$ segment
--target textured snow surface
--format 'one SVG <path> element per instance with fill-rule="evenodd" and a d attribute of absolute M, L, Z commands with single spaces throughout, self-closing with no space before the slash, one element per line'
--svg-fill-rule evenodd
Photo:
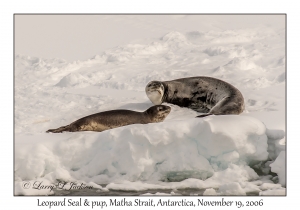
<path fill-rule="evenodd" d="M 226 169 L 230 163 L 248 164 L 257 161 L 263 161 L 268 159 L 267 144 L 267 137 L 265 133 L 265 127 L 259 120 L 246 116 L 211 116 L 204 119 L 194 118 L 182 121 L 178 120 L 144 125 L 132 125 L 99 133 L 89 132 L 80 134 L 74 133 L 52 134 L 40 134 L 34 137 L 27 135 L 29 141 L 16 141 L 16 165 L 15 176 L 23 179 L 30 180 L 46 176 L 52 180 L 57 179 L 67 181 L 77 180 L 92 181 L 99 183 L 107 184 L 115 180 L 126 180 L 135 181 L 139 180 L 170 181 L 180 181 L 192 177 L 204 180 L 213 175 L 215 170 Z M 226 120 L 226 126 L 221 126 Z M 56 139 L 50 142 L 51 138 Z M 241 129 L 236 129 L 237 125 Z"/>

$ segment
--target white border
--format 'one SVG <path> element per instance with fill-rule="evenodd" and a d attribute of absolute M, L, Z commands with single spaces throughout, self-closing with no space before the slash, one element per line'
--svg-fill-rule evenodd
<path fill-rule="evenodd" d="M 145 1 L 122 0 L 98 1 L 64 1 L 59 0 L 49 1 L 42 1 L 34 0 L 27 1 L 15 0 L 1 2 L 1 34 L 0 41 L 1 51 L 1 93 L 2 97 L 1 110 L 1 127 L 4 134 L 1 139 L 1 185 L 1 203 L 5 209 L 25 208 L 32 209 L 40 209 L 37 205 L 37 197 L 13 197 L 13 116 L 13 14 L 16 13 L 287 13 L 287 45 L 287 79 L 288 85 L 287 102 L 287 117 L 288 121 L 287 136 L 288 171 L 287 184 L 287 197 L 263 197 L 264 203 L 264 208 L 274 209 L 290 206 L 298 206 L 296 203 L 298 198 L 297 191 L 299 183 L 296 179 L 297 175 L 298 164 L 299 139 L 296 135 L 299 128 L 296 118 L 299 114 L 299 102 L 298 98 L 299 94 L 299 61 L 298 51 L 299 45 L 299 13 L 297 7 L 296 1 L 242 1 L 238 0 L 230 1 L 191 1 L 187 0 L 183 1 L 163 1 L 159 0 Z M 259 197 L 225 197 L 229 200 L 259 200 Z M 84 197 L 94 201 L 100 197 Z M 52 200 L 54 198 L 40 197 L 40 199 L 47 200 Z M 213 197 L 205 197 L 205 200 L 213 200 Z"/>

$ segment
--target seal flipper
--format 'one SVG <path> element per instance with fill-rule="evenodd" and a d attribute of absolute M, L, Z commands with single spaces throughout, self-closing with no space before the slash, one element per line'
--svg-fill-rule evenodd
<path fill-rule="evenodd" d="M 50 129 L 45 132 L 47 133 L 51 132 L 54 133 L 62 133 L 64 131 L 70 131 L 70 125 L 66 125 L 68 126 L 63 126 L 56 129 Z"/>
<path fill-rule="evenodd" d="M 212 115 L 214 114 L 204 114 L 202 115 L 196 116 L 196 118 L 201 118 Z"/>

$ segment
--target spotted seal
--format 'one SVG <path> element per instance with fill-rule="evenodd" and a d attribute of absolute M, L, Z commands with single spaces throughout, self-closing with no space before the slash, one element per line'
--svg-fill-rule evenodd
<path fill-rule="evenodd" d="M 169 106 L 161 105 L 155 105 L 143 112 L 139 112 L 128 110 L 114 110 L 102 112 L 87 116 L 77 120 L 67 126 L 63 126 L 56 129 L 50 129 L 45 132 L 49 132 L 56 133 L 60 133 L 64 131 L 70 132 L 85 131 L 94 131 L 101 132 L 110 129 L 128 125 L 133 124 L 142 124 L 162 122 L 166 117 L 170 113 L 171 109 Z"/>
<path fill-rule="evenodd" d="M 210 115 L 228 115 L 233 114 L 237 115 L 243 112 L 244 108 L 244 99 L 240 91 L 232 85 L 222 80 L 210 77 L 200 76 L 202 77 L 196 77 L 182 78 L 174 80 L 168 81 L 152 81 L 148 83 L 145 89 L 147 95 L 150 100 L 153 104 L 157 105 L 161 104 L 165 102 L 177 105 L 181 107 L 188 107 L 198 112 L 207 113 L 196 117 L 204 117 Z"/>

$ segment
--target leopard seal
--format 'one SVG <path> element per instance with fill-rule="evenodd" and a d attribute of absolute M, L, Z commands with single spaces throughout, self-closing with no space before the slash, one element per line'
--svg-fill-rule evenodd
<path fill-rule="evenodd" d="M 166 117 L 170 113 L 171 109 L 169 106 L 161 105 L 155 105 L 143 112 L 139 112 L 128 110 L 114 110 L 106 111 L 90 115 L 79 119 L 68 125 L 60 127 L 56 129 L 50 129 L 45 132 L 49 132 L 56 133 L 60 133 L 64 131 L 68 132 L 87 131 L 93 131 L 102 132 L 102 131 L 115 128 L 132 124 L 140 124 L 155 123 L 162 122 Z"/>
<path fill-rule="evenodd" d="M 145 90 L 148 97 L 153 104 L 158 105 L 165 102 L 177 105 L 181 107 L 187 107 L 201 113 L 207 113 L 196 117 L 204 117 L 210 115 L 237 115 L 243 112 L 244 108 L 244 99 L 242 93 L 232 85 L 219 79 L 205 76 L 200 76 L 198 77 L 192 77 L 184 78 L 168 81 L 152 81 L 147 84 Z"/>

